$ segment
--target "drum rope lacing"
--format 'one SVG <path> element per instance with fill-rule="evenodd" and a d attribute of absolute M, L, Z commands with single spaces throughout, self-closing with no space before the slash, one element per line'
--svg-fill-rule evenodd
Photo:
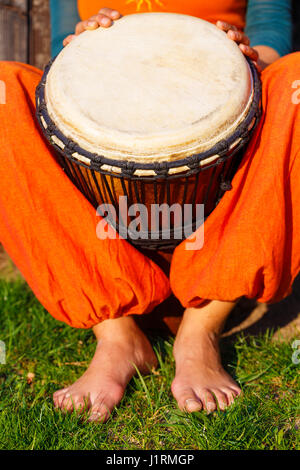
<path fill-rule="evenodd" d="M 144 163 L 139 163 L 138 161 L 114 160 L 88 151 L 84 149 L 71 139 L 67 138 L 58 128 L 49 116 L 45 99 L 45 87 L 48 74 L 55 58 L 47 64 L 41 81 L 36 90 L 37 117 L 40 125 L 49 142 L 55 147 L 57 151 L 71 160 L 85 167 L 101 173 L 112 174 L 116 177 L 120 176 L 147 180 L 149 178 L 144 175 L 139 176 L 137 171 L 150 170 L 160 178 L 174 178 L 191 175 L 198 171 L 201 171 L 201 163 L 205 160 L 212 157 L 216 157 L 214 164 L 216 165 L 228 158 L 229 149 L 241 148 L 248 142 L 259 120 L 261 113 L 260 101 L 261 99 L 261 86 L 257 71 L 253 63 L 248 59 L 254 81 L 254 96 L 248 113 L 244 121 L 240 124 L 232 135 L 226 140 L 222 140 L 216 144 L 209 150 L 181 159 L 175 161 Z M 174 170 L 183 167 L 188 167 L 190 171 L 188 170 L 173 174 L 170 170 Z M 211 165 L 205 166 L 205 169 Z"/>

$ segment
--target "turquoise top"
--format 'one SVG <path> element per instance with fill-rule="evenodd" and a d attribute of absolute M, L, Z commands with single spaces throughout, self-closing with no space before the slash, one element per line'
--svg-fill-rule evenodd
<path fill-rule="evenodd" d="M 250 38 L 252 46 L 261 45 L 269 46 L 275 49 L 281 56 L 290 52 L 292 48 L 292 27 L 291 0 L 248 0 L 246 23 L 246 33 Z M 50 0 L 51 16 L 52 44 L 52 56 L 56 56 L 63 47 L 62 42 L 67 35 L 74 33 L 76 23 L 80 21 L 79 15 L 77 9 L 77 0 Z"/>
<path fill-rule="evenodd" d="M 74 34 L 75 26 L 80 20 L 80 18 L 77 9 L 77 0 L 50 0 L 51 24 L 51 53 L 53 58 L 60 52 L 63 47 L 63 42 L 64 38 L 70 34 Z"/>
<path fill-rule="evenodd" d="M 292 9 L 291 0 L 248 0 L 245 33 L 249 36 L 252 47 L 260 45 L 268 46 L 274 49 L 282 56 L 291 52 L 292 48 Z"/>

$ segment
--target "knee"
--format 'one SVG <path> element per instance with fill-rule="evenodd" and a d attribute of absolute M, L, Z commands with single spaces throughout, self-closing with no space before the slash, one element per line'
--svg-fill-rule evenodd
<path fill-rule="evenodd" d="M 36 79 L 36 80 L 40 79 L 42 72 L 36 68 L 30 65 L 18 62 L 0 61 L 0 80 L 6 83 L 11 82 L 15 80 L 19 80 L 21 78 L 30 77 L 30 79 Z"/>
<path fill-rule="evenodd" d="M 1 78 L 4 76 L 11 76 L 13 75 L 20 70 L 21 70 L 27 65 L 18 62 L 8 61 L 0 61 L 0 74 Z"/>
<path fill-rule="evenodd" d="M 280 67 L 289 69 L 293 69 L 297 70 L 297 73 L 299 73 L 300 65 L 300 51 L 298 52 L 294 52 L 282 57 L 278 60 L 278 65 L 280 65 Z"/>

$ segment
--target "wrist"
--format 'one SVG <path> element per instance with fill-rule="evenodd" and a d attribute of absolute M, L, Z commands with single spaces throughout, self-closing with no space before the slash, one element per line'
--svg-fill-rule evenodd
<path fill-rule="evenodd" d="M 262 70 L 266 68 L 266 67 L 274 62 L 280 58 L 280 56 L 276 50 L 268 46 L 260 45 L 252 47 L 258 52 L 259 56 L 258 63 Z"/>

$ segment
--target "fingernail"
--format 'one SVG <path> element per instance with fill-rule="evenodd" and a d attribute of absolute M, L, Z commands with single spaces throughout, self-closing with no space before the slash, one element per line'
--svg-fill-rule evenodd
<path fill-rule="evenodd" d="M 108 18 L 103 18 L 101 21 L 102 24 L 106 25 L 110 24 L 111 20 Z"/>
<path fill-rule="evenodd" d="M 115 16 L 119 16 L 119 12 L 115 10 L 114 9 L 111 13 L 111 15 Z"/>
<path fill-rule="evenodd" d="M 89 21 L 87 24 L 87 26 L 91 27 L 95 27 L 97 24 L 97 22 L 95 21 Z"/>

